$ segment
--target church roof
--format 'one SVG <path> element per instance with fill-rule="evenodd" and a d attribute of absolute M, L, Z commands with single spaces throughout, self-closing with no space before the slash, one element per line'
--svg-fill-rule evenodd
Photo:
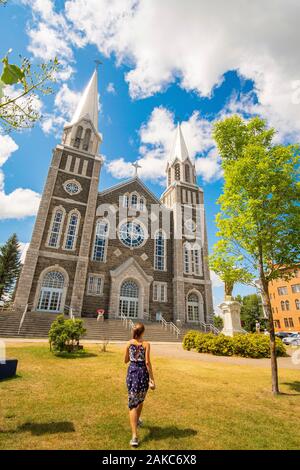
<path fill-rule="evenodd" d="M 79 101 L 77 107 L 70 124 L 74 124 L 83 118 L 89 118 L 93 124 L 96 131 L 98 131 L 98 83 L 97 70 L 95 70 Z"/>
<path fill-rule="evenodd" d="M 171 162 L 177 159 L 181 161 L 185 161 L 189 156 L 187 148 L 182 132 L 181 127 L 179 122 L 177 126 L 176 134 L 173 145 L 170 155 L 169 161 Z"/>
<path fill-rule="evenodd" d="M 159 204 L 162 205 L 162 203 L 152 191 L 148 189 L 148 188 L 137 175 L 124 181 L 102 191 L 98 193 L 100 196 L 108 194 L 113 191 L 121 189 L 126 187 L 126 186 L 135 182 L 143 188 L 149 195 L 151 197 Z"/>

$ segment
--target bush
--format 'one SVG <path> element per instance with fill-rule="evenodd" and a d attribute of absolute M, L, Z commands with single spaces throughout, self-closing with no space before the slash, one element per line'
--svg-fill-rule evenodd
<path fill-rule="evenodd" d="M 194 330 L 189 330 L 184 337 L 183 342 L 183 348 L 187 350 L 190 350 L 195 348 L 195 340 L 199 332 Z"/>
<path fill-rule="evenodd" d="M 86 332 L 85 328 L 83 326 L 83 321 L 80 319 L 65 319 L 63 315 L 59 315 L 56 319 L 52 324 L 48 335 L 50 344 L 50 349 L 59 352 L 71 352 L 79 350 L 81 348 L 79 344 L 80 337 Z"/>
<path fill-rule="evenodd" d="M 255 333 L 241 334 L 231 337 L 221 334 L 217 336 L 196 331 L 189 331 L 185 336 L 183 342 L 183 347 L 188 350 L 193 349 L 200 353 L 211 353 L 215 355 L 231 356 L 236 355 L 244 357 L 257 358 L 270 358 L 270 351 L 269 336 Z M 286 350 L 285 346 L 279 338 L 276 338 L 276 351 L 278 356 L 286 356 Z"/>

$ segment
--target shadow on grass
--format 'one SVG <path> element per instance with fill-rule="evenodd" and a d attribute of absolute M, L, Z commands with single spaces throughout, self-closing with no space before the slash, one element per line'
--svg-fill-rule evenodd
<path fill-rule="evenodd" d="M 292 381 L 294 382 L 289 382 L 283 383 L 283 384 L 288 386 L 290 389 L 300 393 L 300 381 Z"/>
<path fill-rule="evenodd" d="M 5 433 L 9 432 L 13 434 L 18 433 L 31 432 L 31 434 L 35 436 L 39 436 L 48 434 L 71 433 L 76 431 L 72 422 L 63 421 L 61 422 L 37 423 L 33 423 L 27 422 L 19 426 L 15 429 L 10 431 L 5 431 Z"/>
<path fill-rule="evenodd" d="M 195 436 L 198 432 L 196 430 L 189 428 L 179 428 L 175 426 L 167 426 L 163 427 L 155 426 L 145 426 L 145 429 L 149 432 L 143 440 L 145 442 L 154 440 L 155 441 L 166 439 L 171 437 L 177 439 Z"/>
<path fill-rule="evenodd" d="M 99 356 L 97 354 L 85 351 L 70 352 L 54 352 L 53 350 L 53 355 L 58 358 L 68 359 L 87 358 L 95 357 Z"/>
<path fill-rule="evenodd" d="M 0 384 L 2 383 L 11 381 L 22 378 L 22 376 L 23 375 L 17 374 L 13 376 L 8 378 L 2 379 L 0 379 Z"/>

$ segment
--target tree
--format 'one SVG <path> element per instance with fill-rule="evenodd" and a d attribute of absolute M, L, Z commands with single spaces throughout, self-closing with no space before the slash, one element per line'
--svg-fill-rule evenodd
<path fill-rule="evenodd" d="M 214 314 L 213 321 L 213 325 L 220 330 L 222 330 L 224 326 L 224 322 L 221 316 L 215 315 Z"/>
<path fill-rule="evenodd" d="M 42 63 L 34 68 L 28 58 L 21 58 L 21 62 L 20 66 L 9 63 L 9 53 L 2 59 L 3 67 L 2 73 L 0 79 L 0 123 L 7 132 L 13 129 L 22 129 L 32 127 L 37 120 L 40 119 L 40 112 L 36 109 L 37 93 L 48 94 L 52 93 L 52 89 L 48 84 L 55 81 L 55 75 L 59 67 L 57 59 L 51 60 L 47 63 Z"/>
<path fill-rule="evenodd" d="M 214 136 L 221 156 L 224 173 L 224 188 L 219 200 L 221 210 L 216 220 L 219 231 L 218 235 L 224 239 L 233 255 L 242 256 L 244 268 L 250 273 L 256 273 L 260 283 L 264 306 L 269 320 L 270 346 L 272 377 L 272 390 L 275 395 L 279 393 L 274 326 L 268 286 L 269 282 L 280 277 L 290 275 L 288 270 L 293 271 L 295 264 L 300 258 L 299 230 L 300 222 L 299 145 L 276 145 L 273 141 L 275 129 L 268 129 L 265 121 L 257 117 L 253 118 L 246 122 L 239 116 L 232 116 L 216 123 L 214 127 Z"/>
<path fill-rule="evenodd" d="M 21 266 L 20 259 L 20 248 L 16 234 L 13 234 L 7 241 L 0 249 L 0 300 L 2 300 L 3 296 L 10 294 L 12 290 L 19 275 Z"/>
<path fill-rule="evenodd" d="M 209 257 L 209 261 L 210 267 L 220 278 L 224 282 L 225 286 L 225 294 L 226 298 L 231 298 L 234 284 L 238 282 L 244 284 L 250 284 L 253 279 L 253 275 L 246 269 L 241 266 L 241 262 L 243 261 L 243 256 L 239 255 L 239 256 L 230 255 L 228 243 L 224 240 L 220 240 L 213 246 L 213 254 Z"/>
<path fill-rule="evenodd" d="M 265 325 L 265 321 L 263 318 L 263 313 L 262 308 L 261 301 L 260 297 L 256 294 L 250 294 L 241 298 L 240 296 L 236 298 L 242 305 L 241 310 L 241 320 L 246 331 L 251 332 L 256 332 L 256 323 L 258 320 L 263 327 Z"/>

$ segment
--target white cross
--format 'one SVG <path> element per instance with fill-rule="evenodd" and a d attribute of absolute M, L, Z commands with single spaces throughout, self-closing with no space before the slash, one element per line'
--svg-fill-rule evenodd
<path fill-rule="evenodd" d="M 134 176 L 136 176 L 134 177 L 138 176 L 138 168 L 142 168 L 141 167 L 137 161 L 131 164 L 134 168 L 135 170 Z"/>

